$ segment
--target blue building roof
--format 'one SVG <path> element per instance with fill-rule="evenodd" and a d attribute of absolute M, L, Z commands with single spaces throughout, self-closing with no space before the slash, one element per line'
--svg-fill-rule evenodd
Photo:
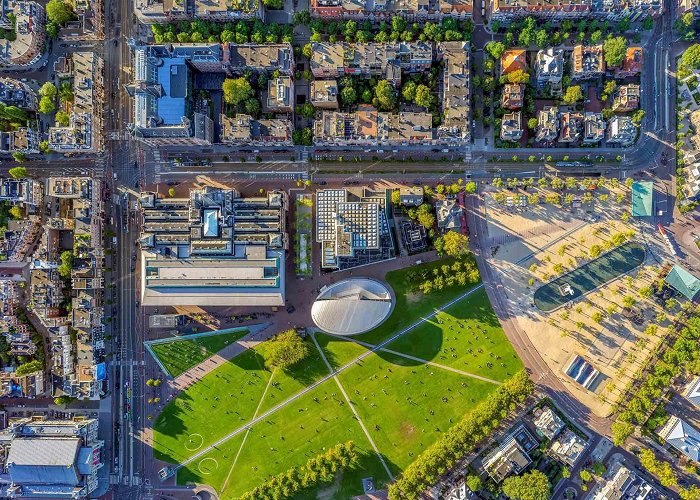
<path fill-rule="evenodd" d="M 178 125 L 182 122 L 182 118 L 185 114 L 189 75 L 189 71 L 184 58 L 162 58 L 163 64 L 157 68 L 157 75 L 158 83 L 163 87 L 163 96 L 157 99 L 158 114 L 163 121 L 163 125 Z"/>

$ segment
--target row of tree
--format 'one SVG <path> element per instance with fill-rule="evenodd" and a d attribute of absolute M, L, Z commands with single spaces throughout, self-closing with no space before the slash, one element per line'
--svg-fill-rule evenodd
<path fill-rule="evenodd" d="M 439 23 L 427 22 L 423 24 L 415 23 L 410 24 L 402 17 L 397 15 L 392 18 L 391 22 L 382 21 L 376 26 L 369 20 L 359 23 L 353 20 L 342 21 L 338 22 L 332 21 L 328 22 L 317 19 L 310 20 L 308 24 L 312 32 L 310 39 L 313 43 L 323 41 L 323 36 L 326 35 L 329 42 L 334 43 L 342 37 L 343 41 L 365 43 L 374 41 L 379 43 L 403 41 L 407 42 L 419 40 L 429 42 L 456 41 L 470 41 L 474 24 L 470 21 L 459 21 L 453 18 L 445 18 Z"/>
<path fill-rule="evenodd" d="M 673 487 L 678 485 L 678 478 L 673 468 L 670 463 L 662 461 L 656 458 L 654 452 L 649 449 L 641 449 L 639 455 L 640 463 L 648 472 L 658 478 L 660 483 L 666 487 Z M 692 484 L 690 487 L 685 488 L 681 487 L 678 492 L 679 496 L 682 500 L 700 500 L 700 488 Z"/>
<path fill-rule="evenodd" d="M 633 433 L 635 425 L 643 425 L 659 400 L 670 386 L 672 381 L 684 370 L 694 375 L 700 375 L 700 317 L 696 316 L 689 319 L 674 342 L 656 362 L 636 392 L 625 398 L 625 408 L 619 413 L 617 421 L 612 425 L 613 438 L 616 445 L 621 445 Z M 669 327 L 668 333 L 673 334 L 673 327 Z"/>
<path fill-rule="evenodd" d="M 240 500 L 256 500 L 290 498 L 307 489 L 315 488 L 322 484 L 332 482 L 338 471 L 354 466 L 359 458 L 359 453 L 353 441 L 349 441 L 337 445 L 322 454 L 308 460 L 305 465 L 292 468 L 281 474 L 274 476 L 254 489 L 241 495 Z"/>
<path fill-rule="evenodd" d="M 252 21 L 242 20 L 235 22 L 219 23 L 197 19 L 192 21 L 181 21 L 177 23 L 159 24 L 152 24 L 151 29 L 156 43 L 199 43 L 203 42 L 214 43 L 229 43 L 242 44 L 249 43 L 262 44 L 266 43 L 270 44 L 283 42 L 292 43 L 293 39 L 293 26 L 286 24 L 282 25 L 274 23 L 266 24 L 259 20 Z"/>
<path fill-rule="evenodd" d="M 445 263 L 438 267 L 426 266 L 419 266 L 411 269 L 407 272 L 405 282 L 409 293 L 421 292 L 427 294 L 447 288 L 458 286 L 462 287 L 479 283 L 480 275 L 473 254 L 466 254 L 466 242 L 461 246 L 462 240 L 456 241 L 448 240 L 448 246 L 453 244 L 455 253 L 459 254 L 451 264 Z M 443 239 L 442 251 L 446 252 L 445 244 Z"/>
<path fill-rule="evenodd" d="M 418 456 L 414 462 L 406 468 L 401 478 L 389 486 L 389 498 L 393 500 L 418 498 L 425 490 L 436 483 L 440 477 L 454 467 L 460 459 L 470 452 L 484 439 L 490 436 L 511 411 L 530 394 L 534 387 L 525 370 L 519 372 L 492 393 L 489 398 L 479 404 L 466 414 L 461 421 L 444 433 L 438 441 Z"/>

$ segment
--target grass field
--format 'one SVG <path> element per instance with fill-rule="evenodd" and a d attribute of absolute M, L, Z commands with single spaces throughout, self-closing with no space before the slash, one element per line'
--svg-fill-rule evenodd
<path fill-rule="evenodd" d="M 243 337 L 249 333 L 248 329 L 242 328 L 234 331 L 224 332 L 192 339 L 184 338 L 178 338 L 169 342 L 155 343 L 151 344 L 151 349 L 172 377 L 176 377 L 212 356 L 227 346 Z"/>
<path fill-rule="evenodd" d="M 190 387 L 166 407 L 155 423 L 154 441 L 158 457 L 174 463 L 203 448 L 293 395 L 298 397 L 255 424 L 178 471 L 178 483 L 210 483 L 225 499 L 238 496 L 273 475 L 302 464 L 325 449 L 347 440 L 353 440 L 362 451 L 362 461 L 355 469 L 345 471 L 330 488 L 328 498 L 346 498 L 362 492 L 361 478 L 373 477 L 378 488 L 388 482 L 389 475 L 352 412 L 353 406 L 392 474 L 397 475 L 475 404 L 489 397 L 499 384 L 522 366 L 503 333 L 482 290 L 478 291 L 406 333 L 386 347 L 399 352 L 431 361 L 430 365 L 382 351 L 372 353 L 338 374 L 337 379 L 350 400 L 349 405 L 335 379 L 331 378 L 303 395 L 298 393 L 329 373 L 316 347 L 304 363 L 288 372 L 266 370 L 259 352 L 247 351 Z M 392 273 L 390 281 L 396 283 L 398 304 L 403 304 L 403 312 L 390 318 L 391 323 L 362 336 L 362 340 L 378 342 L 439 309 L 439 302 L 445 303 L 464 293 L 465 289 L 436 293 L 424 298 L 406 297 L 402 272 Z M 352 341 L 316 333 L 320 350 L 334 369 L 353 362 L 369 349 Z M 486 377 L 492 381 L 479 380 L 472 375 Z"/>

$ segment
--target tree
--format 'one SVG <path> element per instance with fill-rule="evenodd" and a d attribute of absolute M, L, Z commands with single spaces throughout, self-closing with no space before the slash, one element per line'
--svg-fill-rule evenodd
<path fill-rule="evenodd" d="M 505 45 L 501 42 L 496 42 L 490 41 L 485 46 L 485 51 L 494 59 L 500 59 L 502 55 L 506 49 Z"/>
<path fill-rule="evenodd" d="M 584 483 L 591 481 L 592 477 L 592 475 L 589 470 L 583 469 L 582 469 L 579 474 L 579 475 L 581 479 Z"/>
<path fill-rule="evenodd" d="M 283 0 L 263 0 L 263 3 L 266 8 L 274 10 L 278 10 L 282 9 L 283 5 Z"/>
<path fill-rule="evenodd" d="M 48 97 L 52 99 L 57 95 L 57 89 L 54 84 L 50 82 L 45 82 L 41 87 L 38 92 L 41 97 Z"/>
<path fill-rule="evenodd" d="M 175 189 L 172 187 L 171 186 L 168 190 L 168 194 L 171 198 L 175 196 Z"/>
<path fill-rule="evenodd" d="M 62 26 L 76 17 L 69 3 L 62 0 L 50 0 L 45 7 L 47 17 L 49 21 L 58 25 Z"/>
<path fill-rule="evenodd" d="M 294 330 L 287 330 L 273 337 L 270 341 L 266 342 L 263 348 L 262 353 L 265 360 L 265 366 L 269 369 L 279 368 L 284 369 L 288 368 L 304 359 L 308 355 L 309 351 L 308 345 L 299 337 Z"/>
<path fill-rule="evenodd" d="M 76 401 L 76 398 L 67 395 L 64 395 L 54 398 L 54 404 L 59 405 L 65 405 L 69 404 L 74 401 Z"/>
<path fill-rule="evenodd" d="M 74 259 L 73 253 L 67 250 L 62 252 L 60 256 L 61 263 L 58 268 L 58 272 L 61 277 L 65 279 L 70 278 L 71 274 L 71 270 L 73 265 Z"/>
<path fill-rule="evenodd" d="M 9 175 L 14 179 L 18 179 L 27 177 L 28 172 L 26 167 L 20 166 L 16 167 L 14 167 L 9 169 Z"/>
<path fill-rule="evenodd" d="M 589 252 L 590 257 L 595 259 L 596 258 L 602 253 L 602 248 L 599 244 L 595 244 L 590 247 Z"/>
<path fill-rule="evenodd" d="M 479 476 L 469 474 L 466 478 L 466 485 L 472 492 L 476 492 L 480 491 L 483 487 L 482 482 Z"/>
<path fill-rule="evenodd" d="M 432 211 L 433 210 L 431 205 L 427 203 L 422 203 L 416 211 L 416 216 L 418 223 L 425 227 L 426 230 L 429 230 L 433 228 L 436 222 L 436 218 Z"/>
<path fill-rule="evenodd" d="M 442 246 L 444 253 L 450 256 L 462 255 L 468 251 L 468 238 L 466 235 L 453 231 L 449 231 L 442 236 L 443 244 Z"/>
<path fill-rule="evenodd" d="M 357 94 L 355 88 L 349 85 L 344 87 L 343 87 L 340 93 L 340 97 L 343 104 L 347 106 L 350 106 L 356 102 L 357 98 Z"/>
<path fill-rule="evenodd" d="M 415 82 L 410 80 L 404 84 L 402 88 L 402 95 L 405 100 L 409 102 L 414 102 L 416 95 L 416 90 L 417 86 Z"/>
<path fill-rule="evenodd" d="M 22 211 L 18 205 L 13 205 L 9 210 L 9 214 L 15 219 L 20 219 L 24 216 L 23 215 Z"/>
<path fill-rule="evenodd" d="M 310 102 L 309 104 L 308 102 L 303 104 L 298 107 L 297 112 L 303 117 L 309 119 L 314 117 L 316 112 L 314 107 Z"/>
<path fill-rule="evenodd" d="M 55 116 L 55 119 L 59 126 L 63 127 L 67 127 L 69 125 L 70 115 L 67 113 L 63 111 L 58 111 Z"/>
<path fill-rule="evenodd" d="M 233 79 L 226 78 L 222 86 L 223 93 L 225 102 L 229 104 L 236 105 L 254 96 L 254 92 L 249 81 L 245 78 L 241 77 Z"/>
<path fill-rule="evenodd" d="M 507 75 L 507 79 L 509 83 L 514 84 L 528 84 L 530 77 L 530 75 L 521 69 L 516 70 L 511 72 Z"/>
<path fill-rule="evenodd" d="M 537 118 L 531 117 L 533 118 L 529 118 L 527 123 L 528 127 L 530 130 L 534 130 L 537 126 L 538 125 L 538 121 Z"/>
<path fill-rule="evenodd" d="M 465 192 L 471 194 L 476 192 L 477 188 L 477 186 L 475 182 L 471 181 L 465 184 Z"/>
<path fill-rule="evenodd" d="M 572 86 L 568 86 L 566 90 L 563 99 L 564 102 L 568 104 L 575 104 L 575 103 L 583 100 L 583 92 L 581 86 L 577 85 Z"/>
<path fill-rule="evenodd" d="M 27 160 L 27 158 L 26 154 L 22 152 L 17 151 L 12 154 L 14 160 L 18 163 L 19 163 L 23 162 Z"/>
<path fill-rule="evenodd" d="M 43 369 L 43 365 L 41 361 L 37 360 L 32 360 L 32 361 L 22 364 L 16 369 L 15 374 L 18 378 L 19 377 L 40 371 Z"/>
<path fill-rule="evenodd" d="M 303 46 L 302 51 L 303 56 L 307 58 L 307 59 L 311 59 L 313 55 L 313 51 L 312 46 L 309 42 Z M 307 12 L 309 11 L 305 11 L 303 12 Z"/>
<path fill-rule="evenodd" d="M 54 103 L 52 99 L 44 95 L 40 100 L 38 108 L 38 111 L 43 114 L 47 114 L 51 113 L 55 111 L 55 107 Z"/>
<path fill-rule="evenodd" d="M 645 111 L 642 109 L 637 109 L 632 115 L 632 121 L 635 125 L 639 126 L 641 123 L 645 115 Z"/>
<path fill-rule="evenodd" d="M 396 206 L 400 205 L 400 190 L 396 189 L 393 189 L 391 193 L 391 200 L 392 204 Z"/>
<path fill-rule="evenodd" d="M 504 480 L 503 485 L 503 493 L 513 500 L 547 500 L 550 498 L 551 486 L 546 475 L 536 469 L 520 476 L 511 476 Z"/>
<path fill-rule="evenodd" d="M 385 110 L 391 110 L 395 107 L 396 99 L 396 92 L 393 86 L 386 80 L 380 80 L 377 84 L 375 88 L 375 96 L 377 100 L 379 107 Z"/>
<path fill-rule="evenodd" d="M 617 37 L 609 38 L 604 41 L 604 57 L 608 67 L 616 67 L 621 64 L 625 57 L 628 45 L 627 38 L 620 36 Z"/>
<path fill-rule="evenodd" d="M 432 94 L 430 90 L 426 85 L 421 84 L 416 87 L 415 96 L 415 103 L 419 106 L 424 107 L 429 109 L 432 104 L 434 99 Z"/>

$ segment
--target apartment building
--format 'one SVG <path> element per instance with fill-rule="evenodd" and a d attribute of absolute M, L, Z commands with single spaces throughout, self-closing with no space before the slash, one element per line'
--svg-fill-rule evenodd
<path fill-rule="evenodd" d="M 261 0 L 133 0 L 135 13 L 141 23 L 149 24 L 170 22 L 191 19 L 203 19 L 217 21 L 234 21 L 240 19 L 250 19 L 259 18 L 264 20 L 265 9 Z"/>
<path fill-rule="evenodd" d="M 538 50 L 535 60 L 535 80 L 538 87 L 543 88 L 549 84 L 553 91 L 560 89 L 564 73 L 564 53 L 563 49 L 558 49 L 550 47 L 544 50 Z"/>
<path fill-rule="evenodd" d="M 643 65 L 643 51 L 642 47 L 636 46 L 628 47 L 626 51 L 625 56 L 620 66 L 615 68 L 614 72 L 615 74 L 615 78 L 621 79 L 639 75 L 641 73 Z"/>
<path fill-rule="evenodd" d="M 31 286 L 33 309 L 50 334 L 49 340 L 52 378 L 52 393 L 54 397 L 65 395 L 79 398 L 98 399 L 105 394 L 106 367 L 104 361 L 104 316 L 103 294 L 104 286 L 102 236 L 102 180 L 83 177 L 51 177 L 46 180 L 44 192 L 49 204 L 56 207 L 45 222 L 42 242 L 37 257 L 31 264 Z M 59 262 L 68 263 L 70 271 L 71 294 L 67 305 L 63 279 L 67 276 L 59 274 Z M 72 241 L 72 248 L 62 247 L 68 236 Z M 67 262 L 64 253 L 71 257 Z"/>
<path fill-rule="evenodd" d="M 503 52 L 500 61 L 501 75 L 506 75 L 518 70 L 527 72 L 528 68 L 527 59 L 527 51 L 522 49 L 508 49 Z"/>
<path fill-rule="evenodd" d="M 682 454 L 695 463 L 700 461 L 700 432 L 683 419 L 674 415 L 673 414 L 664 426 L 657 431 L 657 435 Z"/>
<path fill-rule="evenodd" d="M 603 45 L 589 46 L 578 45 L 574 47 L 571 57 L 571 78 L 580 80 L 596 78 L 605 73 L 605 63 L 603 51 Z"/>
<path fill-rule="evenodd" d="M 505 109 L 516 110 L 522 108 L 524 100 L 525 90 L 525 85 L 521 84 L 507 84 L 503 87 L 501 99 L 501 107 Z"/>
<path fill-rule="evenodd" d="M 549 3 L 538 0 L 491 0 L 490 4 L 491 20 L 497 20 L 504 24 L 530 16 L 535 17 L 544 21 L 549 20 L 557 22 L 567 19 L 573 20 L 592 17 L 600 20 L 617 21 L 627 17 L 633 20 L 639 20 L 649 16 L 659 16 L 663 11 L 663 6 L 661 0 L 553 0 Z"/>
<path fill-rule="evenodd" d="M 15 79 L 7 78 L 0 78 L 0 102 L 6 106 L 13 106 L 26 111 L 36 111 L 38 102 L 36 94 L 32 88 L 28 84 Z"/>
<path fill-rule="evenodd" d="M 56 420 L 43 417 L 29 417 L 10 420 L 8 427 L 0 431 L 0 496 L 11 499 L 44 497 L 80 499 L 89 497 L 99 486 L 98 472 L 104 465 L 104 442 L 98 438 L 99 423 L 97 419 L 79 417 L 63 420 Z"/>
<path fill-rule="evenodd" d="M 366 188 L 358 189 L 327 189 L 316 191 L 316 241 L 321 247 L 321 268 L 328 270 L 341 270 L 392 258 L 395 254 L 395 246 L 389 224 L 390 213 L 387 204 L 388 197 L 386 191 L 373 192 Z"/>
<path fill-rule="evenodd" d="M 434 130 L 432 126 L 432 115 L 428 113 L 401 112 L 397 114 L 377 111 L 374 107 L 367 105 L 361 105 L 355 113 L 345 113 L 334 111 L 323 111 L 320 117 L 314 121 L 314 144 L 321 145 L 354 144 L 359 145 L 388 145 L 431 144 L 434 138 Z"/>
<path fill-rule="evenodd" d="M 39 61 L 44 52 L 46 39 L 45 23 L 46 17 L 44 7 L 36 1 L 16 0 L 3 0 L 2 5 L 2 12 L 0 16 L 0 23 L 4 29 L 14 30 L 15 40 L 5 40 L 0 46 L 0 67 L 19 67 L 34 64 Z M 11 13 L 13 19 L 9 18 Z"/>
<path fill-rule="evenodd" d="M 583 142 L 587 144 L 594 144 L 598 143 L 604 139 L 605 135 L 606 124 L 604 119 L 602 113 L 588 112 L 584 112 L 584 119 Z"/>
<path fill-rule="evenodd" d="M 285 301 L 285 253 L 288 243 L 285 225 L 288 202 L 284 191 L 270 191 L 260 197 L 244 198 L 234 189 L 206 187 L 190 190 L 188 197 L 166 198 L 154 192 L 141 192 L 140 203 L 144 221 L 139 239 L 142 256 L 141 263 L 141 295 L 143 304 L 153 306 L 179 305 L 236 306 L 283 306 Z"/>
<path fill-rule="evenodd" d="M 338 109 L 338 86 L 336 80 L 312 80 L 310 87 L 310 101 L 313 106 L 317 108 L 332 109 Z"/>
<path fill-rule="evenodd" d="M 621 85 L 616 89 L 612 97 L 612 110 L 616 112 L 629 112 L 638 109 L 640 104 L 640 85 L 636 84 Z"/>
<path fill-rule="evenodd" d="M 605 474 L 602 482 L 596 484 L 591 494 L 591 500 L 660 500 L 664 498 L 653 486 L 625 465 L 619 461 L 615 461 Z"/>
<path fill-rule="evenodd" d="M 437 130 L 437 137 L 440 143 L 467 143 L 471 141 L 471 84 L 470 47 L 468 42 L 443 42 L 437 45 L 437 53 L 438 59 L 443 61 L 443 68 L 442 109 L 443 119 Z"/>
<path fill-rule="evenodd" d="M 234 75 L 240 75 L 247 71 L 252 71 L 262 73 L 270 73 L 277 71 L 284 75 L 292 76 L 295 70 L 294 55 L 293 47 L 289 43 L 273 44 L 237 44 L 225 43 L 221 53 L 221 68 L 229 74 Z M 215 66 L 207 69 L 197 68 L 201 71 L 206 72 L 221 71 Z"/>
<path fill-rule="evenodd" d="M 39 133 L 28 127 L 20 127 L 18 129 L 6 132 L 0 132 L 0 152 L 13 153 L 17 152 L 27 154 L 34 154 L 39 153 L 39 145 L 41 141 Z"/>
<path fill-rule="evenodd" d="M 523 134 L 522 119 L 521 111 L 515 111 L 513 112 L 504 114 L 501 121 L 501 125 L 500 136 L 503 141 L 517 141 L 521 139 Z"/>
<path fill-rule="evenodd" d="M 635 126 L 630 117 L 617 115 L 608 121 L 607 130 L 607 142 L 610 144 L 616 144 L 624 147 L 632 145 L 636 140 L 638 132 L 638 128 Z"/>
<path fill-rule="evenodd" d="M 472 3 L 465 0 L 311 0 L 311 13 L 313 17 L 325 19 L 350 19 L 363 20 L 369 18 L 376 20 L 390 20 L 393 16 L 398 15 L 410 21 L 440 20 L 444 15 L 464 19 L 471 17 L 472 11 Z"/>
<path fill-rule="evenodd" d="M 569 143 L 576 142 L 581 138 L 584 127 L 584 117 L 582 113 L 566 111 L 559 114 L 559 119 L 560 131 L 559 142 Z"/>
<path fill-rule="evenodd" d="M 385 78 L 397 86 L 401 81 L 401 71 L 414 72 L 429 70 L 433 60 L 433 49 L 431 44 L 420 42 L 381 43 L 351 44 L 343 42 L 338 43 L 320 42 L 313 42 L 312 47 L 312 56 L 310 62 L 310 68 L 315 78 L 336 78 L 346 75 L 354 75 L 366 77 L 375 76 Z"/>
<path fill-rule="evenodd" d="M 546 106 L 541 110 L 539 111 L 537 116 L 538 122 L 536 133 L 536 140 L 540 142 L 551 142 L 557 139 L 559 127 L 558 110 L 556 106 Z"/>
<path fill-rule="evenodd" d="M 95 52 L 74 52 L 72 56 L 73 68 L 72 76 L 75 99 L 70 111 L 69 125 L 65 127 L 49 127 L 49 148 L 61 152 L 92 152 L 101 150 L 103 145 L 101 136 L 102 124 L 102 111 L 95 112 L 95 106 L 102 94 L 104 86 L 102 80 L 104 68 L 104 60 Z"/>
<path fill-rule="evenodd" d="M 284 75 L 268 80 L 267 91 L 263 103 L 263 111 L 277 113 L 292 113 L 294 105 L 294 81 L 289 77 Z"/>
<path fill-rule="evenodd" d="M 220 120 L 220 142 L 226 144 L 238 146 L 246 145 L 289 146 L 293 146 L 292 135 L 292 124 L 290 120 L 285 118 L 265 119 L 256 120 L 249 115 L 241 114 L 230 117 L 222 114 Z"/>

